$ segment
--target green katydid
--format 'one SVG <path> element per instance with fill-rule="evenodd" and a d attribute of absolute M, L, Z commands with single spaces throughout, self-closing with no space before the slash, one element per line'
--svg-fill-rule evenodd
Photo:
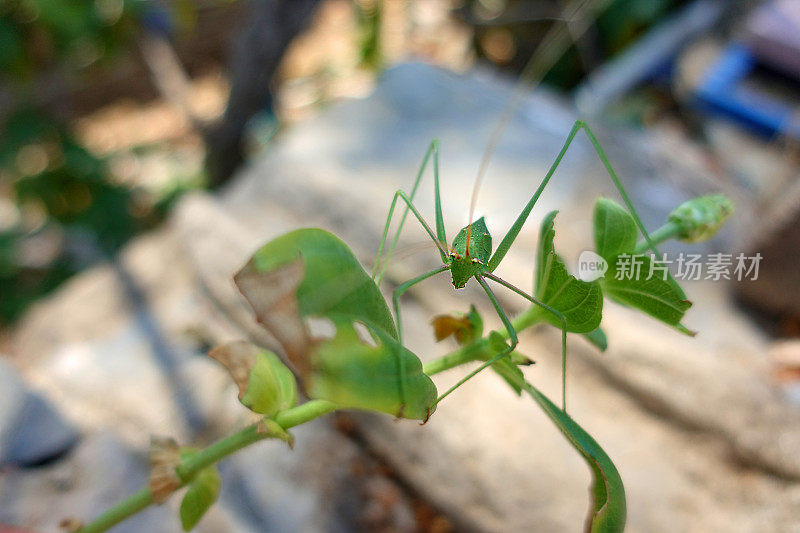
<path fill-rule="evenodd" d="M 430 144 L 409 195 L 399 189 L 393 197 L 382 236 L 373 271 L 373 279 L 380 284 L 409 212 L 413 214 L 436 245 L 442 260 L 442 265 L 402 284 L 394 290 L 393 301 L 399 336 L 402 344 L 402 324 L 399 301 L 403 293 L 415 285 L 431 277 L 446 271 L 451 273 L 454 287 L 461 290 L 473 277 L 486 293 L 506 329 L 510 342 L 504 349 L 472 371 L 436 399 L 437 403 L 480 372 L 513 352 L 518 343 L 517 335 L 507 315 L 500 305 L 487 280 L 494 282 L 516 293 L 547 312 L 558 322 L 562 332 L 561 347 L 562 369 L 562 409 L 566 404 L 566 376 L 567 332 L 589 333 L 589 331 L 574 328 L 563 312 L 497 276 L 494 272 L 504 258 L 517 237 L 536 203 L 555 172 L 578 132 L 584 131 L 627 207 L 649 248 L 657 254 L 657 249 L 604 151 L 587 124 L 579 119 L 573 126 L 554 162 L 526 205 L 493 254 L 491 237 L 482 217 L 461 229 L 453 241 L 452 246 L 448 247 L 443 219 L 439 181 L 438 142 L 434 141 Z M 433 161 L 435 219 L 435 232 L 420 214 L 413 200 L 431 157 Z M 405 203 L 406 207 L 392 241 L 384 256 L 387 238 L 398 198 Z M 403 397 L 405 389 L 404 370 L 401 363 L 400 376 L 400 390 Z"/>

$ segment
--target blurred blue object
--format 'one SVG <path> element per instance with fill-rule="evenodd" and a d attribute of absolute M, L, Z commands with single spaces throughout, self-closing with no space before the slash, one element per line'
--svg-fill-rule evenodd
<path fill-rule="evenodd" d="M 160 36 L 169 37 L 173 34 L 175 27 L 175 23 L 168 7 L 157 1 L 146 1 L 140 16 L 140 21 L 144 29 L 149 32 Z"/>
<path fill-rule="evenodd" d="M 758 66 L 758 60 L 749 46 L 739 43 L 728 45 L 713 65 L 707 71 L 695 94 L 697 104 L 705 110 L 726 116 L 761 134 L 769 135 L 786 134 L 800 139 L 800 125 L 796 119 L 796 112 L 791 106 L 781 102 L 767 93 L 760 91 L 747 82 Z"/>
<path fill-rule="evenodd" d="M 722 15 L 725 4 L 719 0 L 695 0 L 654 27 L 625 50 L 590 74 L 574 91 L 575 104 L 583 116 L 595 116 L 612 105 L 638 85 L 647 80 L 667 80 L 671 79 L 675 59 L 682 50 L 699 36 L 709 31 Z"/>

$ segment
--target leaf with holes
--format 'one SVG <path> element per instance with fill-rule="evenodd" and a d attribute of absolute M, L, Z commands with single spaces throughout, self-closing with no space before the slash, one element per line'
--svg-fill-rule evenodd
<path fill-rule="evenodd" d="M 384 299 L 347 245 L 335 236 L 321 229 L 301 229 L 282 236 L 264 245 L 235 277 L 235 282 L 254 310 L 259 321 L 281 344 L 291 365 L 312 398 L 325 399 L 345 407 L 377 410 L 408 418 L 425 419 L 430 414 L 427 408 L 437 398 L 434 383 L 423 372 L 418 357 L 398 344 L 395 324 Z M 307 319 L 329 319 L 336 326 L 336 335 L 330 339 L 313 338 L 308 328 Z M 357 323 L 365 325 L 375 347 L 359 338 L 353 325 Z M 405 404 L 401 398 L 401 365 L 406 371 Z"/>

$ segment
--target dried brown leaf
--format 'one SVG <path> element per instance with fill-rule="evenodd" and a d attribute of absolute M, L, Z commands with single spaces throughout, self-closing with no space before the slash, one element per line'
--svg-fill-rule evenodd
<path fill-rule="evenodd" d="M 219 362 L 226 367 L 239 389 L 238 397 L 241 400 L 246 392 L 249 384 L 250 372 L 255 363 L 258 351 L 257 347 L 245 341 L 236 341 L 228 344 L 216 347 L 209 351 L 208 355 Z"/>
<path fill-rule="evenodd" d="M 305 276 L 305 268 L 302 258 L 267 272 L 258 271 L 253 263 L 249 263 L 234 276 L 234 281 L 254 310 L 258 321 L 276 338 L 283 348 L 294 371 L 301 376 L 306 377 L 310 370 L 307 356 L 312 343 L 311 337 L 305 323 L 301 317 L 296 293 Z"/>
<path fill-rule="evenodd" d="M 156 504 L 160 504 L 167 500 L 172 493 L 181 486 L 182 482 L 176 471 L 181 462 L 179 447 L 174 439 L 167 437 L 151 436 L 151 442 L 149 459 L 151 466 L 151 471 L 149 483 L 150 489 L 153 495 L 153 499 Z"/>
<path fill-rule="evenodd" d="M 447 315 L 437 315 L 430 322 L 433 327 L 435 339 L 438 342 L 451 336 L 455 336 L 456 339 L 461 345 L 467 340 L 472 330 L 472 323 L 469 317 L 465 315 L 461 316 Z"/>

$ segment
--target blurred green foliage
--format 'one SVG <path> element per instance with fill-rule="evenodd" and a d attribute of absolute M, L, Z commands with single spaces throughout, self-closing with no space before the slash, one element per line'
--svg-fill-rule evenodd
<path fill-rule="evenodd" d="M 0 322 L 7 322 L 19 316 L 29 302 L 54 288 L 62 281 L 86 265 L 112 254 L 134 234 L 146 227 L 150 213 L 137 214 L 134 194 L 129 188 L 109 180 L 105 161 L 93 155 L 75 141 L 68 132 L 49 117 L 31 109 L 15 111 L 5 122 L 4 134 L 0 143 L 0 197 L 4 202 L 5 217 L 0 222 Z"/>
<path fill-rule="evenodd" d="M 474 47 L 479 57 L 486 58 L 503 68 L 519 73 L 523 68 L 551 26 L 552 19 L 560 16 L 564 2 L 551 0 L 467 0 L 461 12 L 466 21 L 475 27 Z M 597 18 L 592 29 L 584 34 L 579 47 L 574 46 L 569 49 L 544 78 L 544 83 L 563 89 L 572 89 L 592 69 L 624 49 L 677 7 L 685 4 L 688 0 L 616 0 Z"/>
<path fill-rule="evenodd" d="M 85 266 L 116 252 L 122 244 L 151 221 L 152 213 L 137 212 L 135 193 L 126 186 L 112 182 L 105 160 L 86 150 L 74 137 L 67 126 L 51 109 L 57 106 L 40 98 L 42 85 L 50 89 L 46 80 L 73 81 L 89 73 L 93 75 L 112 61 L 131 43 L 138 30 L 138 18 L 147 2 L 136 0 L 1 0 L 0 5 L 0 89 L 11 102 L 2 109 L 0 141 L 0 325 L 18 317 L 32 301 L 55 288 L 64 280 Z"/>
<path fill-rule="evenodd" d="M 137 22 L 135 16 L 144 3 L 130 0 L 3 0 L 0 4 L 0 66 L 5 78 L 14 78 L 18 81 L 29 80 L 38 73 L 50 68 L 80 69 L 111 56 L 125 45 L 136 30 Z"/>
<path fill-rule="evenodd" d="M 362 66 L 372 69 L 380 69 L 383 63 L 382 52 L 380 44 L 380 35 L 382 20 L 382 0 L 376 0 L 366 1 L 362 0 L 355 3 L 356 14 L 359 33 L 359 53 Z"/>

